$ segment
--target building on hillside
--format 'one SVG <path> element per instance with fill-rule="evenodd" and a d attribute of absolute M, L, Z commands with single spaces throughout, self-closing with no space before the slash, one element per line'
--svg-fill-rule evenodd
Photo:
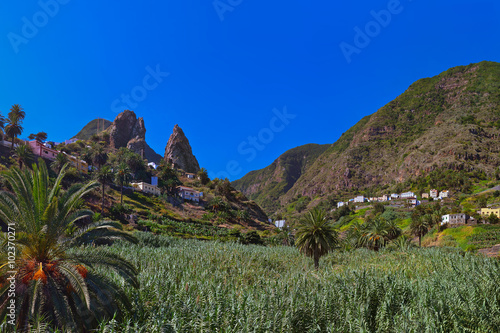
<path fill-rule="evenodd" d="M 286 220 L 276 220 L 275 222 L 275 226 L 278 228 L 283 229 L 281 228 L 285 227 L 286 223 Z"/>
<path fill-rule="evenodd" d="M 415 198 L 410 198 L 409 197 L 408 202 L 411 207 L 415 207 L 421 204 L 421 202 Z"/>
<path fill-rule="evenodd" d="M 382 201 L 386 202 L 384 201 L 389 201 L 390 200 L 390 196 L 386 194 L 385 194 L 381 197 L 382 199 Z"/>
<path fill-rule="evenodd" d="M 344 202 L 338 202 L 337 204 L 337 208 L 343 207 L 346 203 Z"/>
<path fill-rule="evenodd" d="M 421 195 L 422 199 L 427 198 L 429 198 L 429 193 L 422 193 Z"/>
<path fill-rule="evenodd" d="M 364 203 L 365 201 L 365 197 L 363 196 L 356 196 L 358 197 L 354 198 L 354 202 L 357 203 Z"/>
<path fill-rule="evenodd" d="M 141 192 L 146 193 L 152 194 L 158 196 L 162 193 L 158 187 L 151 184 L 149 184 L 145 182 L 138 182 L 136 183 L 132 183 L 131 185 L 137 190 Z"/>
<path fill-rule="evenodd" d="M 401 194 L 401 198 L 406 199 L 410 198 L 414 198 L 417 196 L 412 192 L 406 192 Z"/>
<path fill-rule="evenodd" d="M 193 173 L 186 173 L 186 177 L 189 179 L 195 179 L 196 177 L 197 176 Z"/>
<path fill-rule="evenodd" d="M 64 144 L 67 145 L 77 142 L 78 140 L 77 138 L 73 138 L 69 140 L 65 140 Z"/>
<path fill-rule="evenodd" d="M 442 190 L 439 194 L 439 197 L 444 198 L 448 198 L 449 196 L 449 191 L 445 190 L 443 192 Z"/>
<path fill-rule="evenodd" d="M 492 214 L 497 215 L 495 216 L 500 217 L 500 208 L 493 208 L 495 209 L 489 208 L 481 208 L 480 213 L 483 218 L 487 218 L 488 217 Z"/>
<path fill-rule="evenodd" d="M 59 153 L 60 152 L 56 150 L 49 147 L 38 141 L 34 140 L 28 143 L 34 155 L 53 161 Z"/>
<path fill-rule="evenodd" d="M 430 192 L 430 197 L 433 198 L 437 198 L 438 196 L 438 191 L 435 189 L 431 189 Z"/>
<path fill-rule="evenodd" d="M 391 193 L 391 198 L 394 199 L 399 199 L 400 197 L 400 195 L 395 193 L 393 193 L 392 195 Z"/>
<path fill-rule="evenodd" d="M 199 202 L 200 200 L 203 196 L 203 192 L 201 192 L 197 191 L 192 188 L 184 186 L 178 186 L 177 189 L 180 197 L 184 199 L 184 200 L 188 200 L 196 202 Z"/>
<path fill-rule="evenodd" d="M 447 224 L 450 225 L 474 224 L 477 224 L 477 221 L 475 219 L 468 215 L 463 213 L 459 213 L 455 214 L 451 214 L 443 215 L 441 225 Z"/>
<path fill-rule="evenodd" d="M 89 172 L 89 168 L 88 163 L 82 160 L 77 157 L 67 154 L 63 152 L 67 157 L 69 162 L 71 166 L 78 170 L 80 172 L 86 174 Z"/>

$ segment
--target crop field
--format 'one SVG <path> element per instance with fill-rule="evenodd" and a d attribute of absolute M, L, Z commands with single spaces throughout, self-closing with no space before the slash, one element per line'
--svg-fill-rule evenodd
<path fill-rule="evenodd" d="M 500 266 L 498 261 L 452 249 L 410 249 L 404 252 L 385 250 L 375 252 L 362 249 L 351 252 L 334 252 L 322 258 L 319 271 L 314 271 L 312 260 L 301 255 L 296 248 L 249 246 L 232 243 L 176 239 L 139 233 L 140 244 L 134 245 L 120 243 L 99 251 L 110 251 L 122 255 L 140 268 L 141 289 L 126 289 L 134 304 L 131 312 L 124 320 L 102 323 L 99 332 L 420 332 L 500 332 Z M 77 251 L 96 251 L 88 248 Z"/>

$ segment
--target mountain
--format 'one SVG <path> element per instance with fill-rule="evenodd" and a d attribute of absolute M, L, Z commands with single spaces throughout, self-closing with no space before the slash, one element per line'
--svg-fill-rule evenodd
<path fill-rule="evenodd" d="M 159 163 L 162 159 L 161 155 L 157 154 L 146 142 L 145 138 L 146 130 L 143 118 L 142 117 L 138 118 L 134 112 L 129 110 L 125 110 L 117 116 L 111 125 L 106 131 L 110 134 L 110 146 L 116 149 L 123 147 L 126 147 L 145 158 L 151 162 Z"/>
<path fill-rule="evenodd" d="M 193 154 L 189 141 L 185 135 L 182 129 L 176 124 L 170 137 L 165 150 L 164 161 L 170 164 L 173 164 L 175 168 L 181 169 L 187 172 L 193 173 L 197 173 L 200 169 L 199 163 L 196 158 Z"/>
<path fill-rule="evenodd" d="M 365 117 L 345 133 L 310 165 L 288 191 L 278 198 L 282 206 L 300 196 L 325 198 L 332 195 L 340 196 L 348 191 L 353 193 L 372 188 L 384 189 L 391 184 L 396 184 L 427 175 L 430 171 L 442 169 L 461 171 L 478 171 L 492 176 L 500 164 L 500 63 L 485 62 L 452 68 L 434 77 L 422 79 L 414 83 L 401 95 L 374 113 Z M 244 193 L 250 196 L 264 197 L 275 195 L 265 187 L 259 187 L 260 178 L 252 177 L 257 180 L 253 183 L 245 182 L 245 187 L 236 181 L 235 187 L 243 189 Z M 259 191 L 253 190 L 256 185 Z"/>
<path fill-rule="evenodd" d="M 108 128 L 112 123 L 111 121 L 104 119 L 95 119 L 91 121 L 80 130 L 73 138 L 76 138 L 82 140 L 89 140 L 91 137 L 93 135 L 101 132 Z M 99 132 L 98 129 L 98 124 L 99 126 Z"/>
<path fill-rule="evenodd" d="M 330 145 L 308 144 L 288 150 L 283 154 L 270 165 L 263 169 L 251 172 L 240 179 L 232 182 L 233 187 L 237 189 L 259 204 L 266 212 L 272 212 L 277 210 L 280 206 L 279 199 L 290 190 L 303 173 L 313 164 L 317 157 L 327 150 Z"/>

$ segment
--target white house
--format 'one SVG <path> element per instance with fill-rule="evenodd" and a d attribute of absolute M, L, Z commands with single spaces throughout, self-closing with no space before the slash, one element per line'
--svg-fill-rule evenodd
<path fill-rule="evenodd" d="M 354 198 L 354 202 L 357 203 L 361 203 L 365 202 L 365 197 L 363 196 L 356 196 L 358 197 Z"/>
<path fill-rule="evenodd" d="M 392 199 L 397 199 L 401 197 L 399 196 L 401 195 L 395 193 L 391 194 L 391 196 Z"/>
<path fill-rule="evenodd" d="M 401 194 L 401 198 L 405 199 L 410 198 L 414 198 L 417 196 L 412 192 L 406 192 Z"/>
<path fill-rule="evenodd" d="M 196 175 L 192 173 L 186 173 L 186 177 L 189 179 L 195 179 Z"/>
<path fill-rule="evenodd" d="M 133 183 L 131 184 L 135 189 L 140 191 L 144 193 L 147 193 L 159 196 L 161 193 L 160 189 L 156 186 L 143 182 L 139 182 L 137 183 Z"/>
<path fill-rule="evenodd" d="M 338 202 L 337 204 L 337 208 L 343 207 L 346 203 L 344 202 Z"/>
<path fill-rule="evenodd" d="M 448 198 L 449 196 L 449 191 L 445 190 L 443 192 L 442 190 L 439 194 L 439 197 L 444 198 Z"/>
<path fill-rule="evenodd" d="M 430 192 L 430 197 L 433 198 L 437 198 L 438 196 L 438 191 L 435 189 L 431 189 Z"/>
<path fill-rule="evenodd" d="M 286 220 L 277 220 L 276 219 L 275 224 L 276 227 L 281 229 L 282 228 L 285 226 Z"/>
<path fill-rule="evenodd" d="M 189 200 L 191 201 L 198 202 L 201 200 L 199 199 L 203 197 L 203 192 L 201 192 L 197 191 L 192 188 L 184 186 L 179 186 L 177 187 L 179 195 L 179 196 L 185 200 Z"/>

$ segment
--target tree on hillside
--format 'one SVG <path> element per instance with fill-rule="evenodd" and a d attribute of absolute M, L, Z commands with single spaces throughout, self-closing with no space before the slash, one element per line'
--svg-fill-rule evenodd
<path fill-rule="evenodd" d="M 0 140 L 3 140 L 3 137 L 5 126 L 6 121 L 5 116 L 4 118 L 0 112 Z"/>
<path fill-rule="evenodd" d="M 46 132 L 39 132 L 35 134 L 33 134 L 33 133 L 28 136 L 29 140 L 35 140 L 39 142 L 43 142 L 48 139 L 47 138 L 48 136 Z"/>
<path fill-rule="evenodd" d="M 98 185 L 94 182 L 76 185 L 64 192 L 61 183 L 66 171 L 64 167 L 52 184 L 45 163 L 41 159 L 38 166 L 33 165 L 33 171 L 14 167 L 3 174 L 13 192 L 0 191 L 0 220 L 16 229 L 16 271 L 14 275 L 15 295 L 10 295 L 6 277 L 11 275 L 8 263 L 7 251 L 0 251 L 0 306 L 0 321 L 5 323 L 9 312 L 8 306 L 15 300 L 14 314 L 16 319 L 15 323 L 19 332 L 31 331 L 35 328 L 30 324 L 48 324 L 47 331 L 74 332 L 89 332 L 94 330 L 100 322 L 111 319 L 115 314 L 117 318 L 123 317 L 123 311 L 131 310 L 131 304 L 124 290 L 123 281 L 138 289 L 137 270 L 133 265 L 117 255 L 101 249 L 70 251 L 70 249 L 92 244 L 102 239 L 115 238 L 126 239 L 137 242 L 133 236 L 123 231 L 120 223 L 104 222 L 89 225 L 84 228 L 75 227 L 78 222 L 92 215 L 92 211 L 79 208 L 82 198 Z M 117 282 L 102 275 L 103 271 L 114 272 L 122 281 Z"/>
<path fill-rule="evenodd" d="M 91 173 L 93 170 L 93 153 L 92 148 L 86 147 L 84 148 L 83 148 L 80 155 L 81 159 L 87 163 L 90 167 Z"/>
<path fill-rule="evenodd" d="M 130 170 L 127 164 L 123 162 L 122 161 L 115 169 L 116 174 L 115 175 L 117 183 L 120 184 L 121 189 L 120 194 L 120 203 L 122 206 L 123 202 L 123 188 L 125 184 L 127 184 L 130 178 Z"/>
<path fill-rule="evenodd" d="M 201 168 L 198 172 L 197 174 L 199 178 L 202 185 L 206 185 L 210 182 L 210 178 L 209 178 L 207 170 L 205 168 Z"/>
<path fill-rule="evenodd" d="M 50 166 L 56 173 L 60 173 L 60 172 L 65 164 L 66 165 L 68 162 L 68 158 L 66 154 L 62 153 L 58 153 L 53 161 Z"/>
<path fill-rule="evenodd" d="M 106 166 L 101 167 L 95 175 L 95 179 L 102 185 L 102 196 L 101 213 L 102 215 L 104 209 L 105 199 L 105 186 L 113 181 L 114 177 L 114 174 L 110 167 L 106 165 Z"/>
<path fill-rule="evenodd" d="M 177 171 L 170 167 L 169 165 L 161 164 L 158 168 L 158 172 L 157 177 L 158 175 L 159 186 L 163 191 L 169 193 L 167 194 L 173 195 L 177 187 L 182 184 L 178 177 Z"/>
<path fill-rule="evenodd" d="M 417 216 L 419 217 L 412 218 L 412 220 L 410 224 L 410 229 L 413 235 L 417 236 L 419 239 L 419 245 L 421 248 L 421 240 L 423 236 L 427 233 L 430 225 L 429 224 L 431 220 L 428 217 L 424 216 Z"/>
<path fill-rule="evenodd" d="M 16 160 L 18 164 L 20 169 L 22 169 L 24 164 L 25 165 L 29 165 L 34 159 L 34 155 L 32 151 L 30 146 L 25 144 L 22 144 L 17 146 L 14 150 L 13 158 Z"/>
<path fill-rule="evenodd" d="M 492 224 L 496 224 L 500 222 L 500 219 L 493 213 L 492 212 L 488 218 L 488 221 Z"/>
<path fill-rule="evenodd" d="M 104 148 L 101 144 L 93 144 L 92 147 L 93 157 L 93 161 L 100 169 L 102 165 L 104 165 L 108 160 L 108 155 Z"/>
<path fill-rule="evenodd" d="M 325 255 L 339 245 L 339 238 L 338 233 L 335 229 L 333 223 L 328 219 L 325 211 L 315 208 L 307 213 L 299 222 L 298 229 L 296 235 L 296 240 L 295 244 L 300 251 L 307 256 L 313 258 L 315 269 L 319 269 L 319 260 L 321 256 Z"/>
<path fill-rule="evenodd" d="M 14 143 L 17 136 L 21 135 L 23 130 L 22 124 L 25 117 L 25 112 L 19 104 L 14 104 L 11 108 L 8 114 L 8 122 L 5 128 L 5 133 L 11 138 L 12 142 L 11 151 L 14 147 Z"/>

